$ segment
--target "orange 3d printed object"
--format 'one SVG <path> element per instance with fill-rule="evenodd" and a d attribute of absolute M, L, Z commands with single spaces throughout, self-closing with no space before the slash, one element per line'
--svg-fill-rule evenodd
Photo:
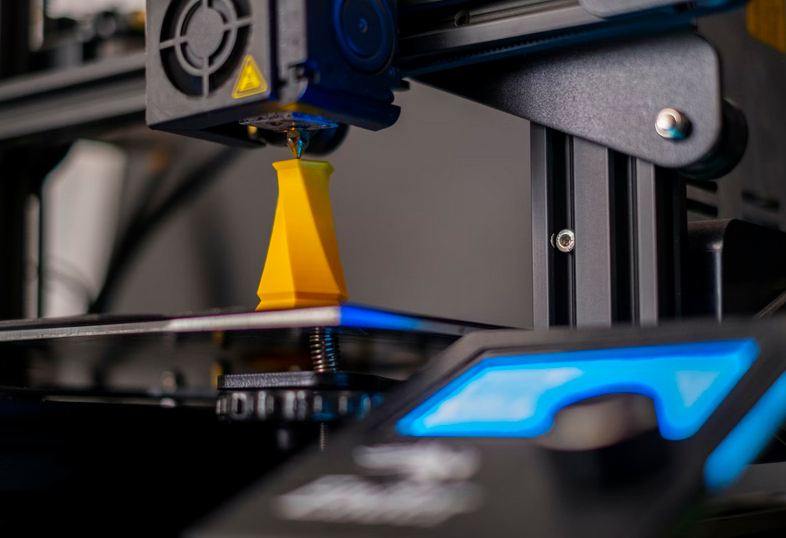
<path fill-rule="evenodd" d="M 258 291 L 260 303 L 256 310 L 274 310 L 335 305 L 345 302 L 348 296 L 337 243 L 329 194 L 329 179 L 334 170 L 330 163 L 296 159 L 276 163 L 272 166 L 278 171 L 279 195 L 272 236 L 264 269 Z"/>

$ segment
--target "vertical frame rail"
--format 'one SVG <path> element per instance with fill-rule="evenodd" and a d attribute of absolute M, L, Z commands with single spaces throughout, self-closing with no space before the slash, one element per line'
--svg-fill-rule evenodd
<path fill-rule="evenodd" d="M 533 320 L 536 328 L 559 326 L 581 327 L 608 326 L 617 323 L 652 325 L 662 318 L 673 318 L 681 315 L 683 249 L 686 232 L 685 186 L 678 174 L 585 141 L 533 123 L 532 137 Z M 564 228 L 575 232 L 576 244 L 573 251 L 564 254 L 554 247 L 552 238 Z"/>

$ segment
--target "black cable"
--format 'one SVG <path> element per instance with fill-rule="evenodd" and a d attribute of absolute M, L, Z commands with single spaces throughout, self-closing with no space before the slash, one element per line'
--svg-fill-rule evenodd
<path fill-rule="evenodd" d="M 195 198 L 221 174 L 240 152 L 238 148 L 227 148 L 194 169 L 158 207 L 145 213 L 140 209 L 130 220 L 126 229 L 117 242 L 109 263 L 103 287 L 90 306 L 89 313 L 106 313 L 117 291 L 133 260 L 139 253 L 146 240 L 169 218 Z"/>
<path fill-rule="evenodd" d="M 130 216 L 125 224 L 125 230 L 129 230 L 133 227 L 137 227 L 149 214 L 149 208 L 153 207 L 156 197 L 170 178 L 173 168 L 172 161 L 178 157 L 171 151 L 168 157 L 168 165 L 158 172 L 153 174 L 148 180 L 137 197 L 135 206 L 130 213 Z M 117 243 L 113 249 L 113 255 L 117 248 Z"/>

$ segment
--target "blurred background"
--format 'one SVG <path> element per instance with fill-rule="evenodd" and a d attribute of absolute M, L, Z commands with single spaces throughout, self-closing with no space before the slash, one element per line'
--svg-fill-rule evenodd
<path fill-rule="evenodd" d="M 404 110 L 401 120 L 392 128 L 376 134 L 353 128 L 342 146 L 327 158 L 336 169 L 330 186 L 335 224 L 351 301 L 373 306 L 514 326 L 528 326 L 531 315 L 529 224 L 529 128 L 527 122 L 414 83 L 410 91 L 397 96 Z M 256 293 L 273 224 L 278 187 L 273 162 L 292 158 L 287 148 L 268 148 L 239 151 L 226 158 L 231 162 L 184 207 L 163 222 L 131 261 L 109 307 L 112 312 L 127 313 L 177 312 L 241 306 L 252 310 L 257 304 Z M 151 177 L 164 176 L 158 188 L 164 196 L 186 176 L 224 150 L 216 144 L 150 133 L 150 141 L 78 142 L 47 181 L 44 193 L 47 280 L 46 316 L 83 313 L 101 288 L 114 238 L 131 215 Z"/>
<path fill-rule="evenodd" d="M 229 150 L 219 145 L 150 131 L 139 114 L 132 123 L 59 148 L 66 155 L 47 177 L 42 192 L 29 197 L 25 209 L 32 232 L 27 235 L 26 317 L 58 317 L 86 313 L 176 313 L 221 308 L 253 309 L 272 226 L 278 189 L 272 162 L 291 158 L 287 149 Z M 529 124 L 525 121 L 414 82 L 395 97 L 403 116 L 392 128 L 376 133 L 352 128 L 343 144 L 327 158 L 336 168 L 331 187 L 336 230 L 352 303 L 514 327 L 531 326 L 531 267 L 529 179 Z M 718 47 L 724 64 L 724 94 L 743 108 L 750 124 L 750 147 L 741 165 L 721 182 L 688 182 L 688 208 L 691 221 L 734 217 L 780 229 L 786 220 L 780 201 L 786 163 L 774 145 L 786 132 L 786 103 L 776 94 L 786 75 L 786 54 L 748 34 L 744 9 L 701 20 L 700 31 Z M 0 55 L 0 76 L 11 85 L 48 73 L 66 75 L 77 68 L 140 56 L 144 50 L 145 0 L 0 0 L 5 38 Z M 14 123 L 14 99 L 1 110 L 7 128 Z M 43 115 L 67 113 L 68 96 Z M 134 97 L 143 100 L 141 73 Z M 18 20 L 28 21 L 30 27 L 8 26 Z"/>
<path fill-rule="evenodd" d="M 353 128 L 342 146 L 327 158 L 336 169 L 331 185 L 335 225 L 352 303 L 517 327 L 529 326 L 531 317 L 529 182 L 529 123 L 413 82 L 411 89 L 396 96 L 404 114 L 394 127 L 376 134 Z M 117 244 L 133 220 L 168 198 L 182 183 L 220 155 L 224 163 L 216 173 L 207 173 L 194 193 L 165 214 L 112 277 L 112 292 L 99 310 L 115 313 L 171 313 L 233 307 L 253 309 L 273 222 L 278 184 L 271 163 L 292 158 L 286 147 L 228 152 L 216 144 L 156 133 L 142 127 L 113 134 L 108 140 L 77 142 L 45 182 L 41 206 L 44 243 L 42 250 L 42 314 L 48 317 L 84 314 L 102 291 L 113 249 L 129 247 Z M 145 45 L 139 24 L 144 21 L 144 0 L 54 0 L 38 2 L 43 29 L 34 33 L 39 51 L 47 51 L 61 69 L 91 60 L 127 54 Z"/>

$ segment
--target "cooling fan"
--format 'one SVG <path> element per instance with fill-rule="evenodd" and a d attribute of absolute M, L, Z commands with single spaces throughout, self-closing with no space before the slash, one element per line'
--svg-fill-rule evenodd
<path fill-rule="evenodd" d="M 241 62 L 248 43 L 249 32 L 252 22 L 248 0 L 174 0 L 169 6 L 163 24 L 159 45 L 162 63 L 168 78 L 176 88 L 186 95 L 208 97 L 230 80 Z"/>
<path fill-rule="evenodd" d="M 399 117 L 399 108 L 393 105 L 392 89 L 400 86 L 400 73 L 393 65 L 396 42 L 397 0 L 147 0 L 147 123 L 152 128 L 230 144 L 252 147 L 276 143 L 280 137 L 273 123 L 292 116 L 307 117 L 318 125 L 344 124 L 374 130 L 391 126 Z M 258 117 L 275 120 L 260 123 Z"/>

